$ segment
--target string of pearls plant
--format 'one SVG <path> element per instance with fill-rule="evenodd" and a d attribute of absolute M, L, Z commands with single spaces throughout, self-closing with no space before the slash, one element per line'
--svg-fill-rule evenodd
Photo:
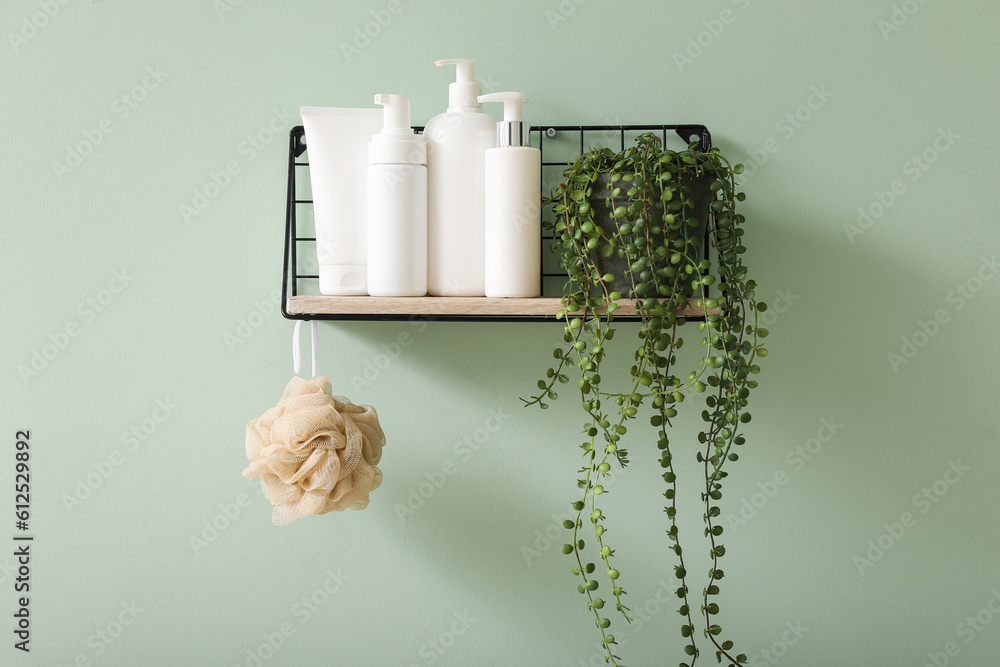
<path fill-rule="evenodd" d="M 657 135 L 643 134 L 626 150 L 594 149 L 570 164 L 556 193 L 546 203 L 555 214 L 554 229 L 562 266 L 569 275 L 559 316 L 565 323 L 563 345 L 554 350 L 555 364 L 538 383 L 539 394 L 523 402 L 545 409 L 557 396 L 556 385 L 569 383 L 573 374 L 586 417 L 578 482 L 582 497 L 571 504 L 577 517 L 563 523 L 573 537 L 561 550 L 575 560 L 572 569 L 599 630 L 606 663 L 624 665 L 616 652 L 611 615 L 631 621 L 620 574 L 613 564 L 615 552 L 608 540 L 607 517 L 599 505 L 614 462 L 624 469 L 629 461 L 624 439 L 632 422 L 648 404 L 665 488 L 667 532 L 676 561 L 674 567 L 685 659 L 679 667 L 693 667 L 701 654 L 702 636 L 720 664 L 745 665 L 746 655 L 737 654 L 718 623 L 723 527 L 718 521 L 724 481 L 745 440 L 739 429 L 751 419 L 746 405 L 760 367 L 754 361 L 768 353 L 760 341 L 769 333 L 757 324 L 757 314 L 767 308 L 757 298 L 743 262 L 743 218 L 736 206 L 746 197 L 736 190 L 735 178 L 744 168 L 730 163 L 714 148 L 701 152 L 694 143 L 680 153 L 664 149 Z M 679 407 L 691 393 L 707 393 L 695 455 L 704 475 L 698 482 L 710 565 L 704 585 L 694 590 L 678 531 L 677 478 L 671 427 Z M 625 306 L 639 316 L 638 341 L 625 392 L 605 391 L 601 368 L 607 346 L 616 334 L 615 313 Z M 690 298 L 705 319 L 697 324 L 702 347 L 697 368 L 688 372 L 677 368 L 677 352 L 685 342 L 680 330 Z M 593 530 L 601 573 L 586 548 L 584 529 Z M 610 590 L 615 614 L 607 612 L 608 601 L 597 595 L 603 581 Z M 606 273 L 606 266 L 617 257 L 625 276 Z M 706 216 L 710 252 L 703 252 L 701 234 Z M 707 288 L 717 283 L 718 295 L 710 298 Z"/>

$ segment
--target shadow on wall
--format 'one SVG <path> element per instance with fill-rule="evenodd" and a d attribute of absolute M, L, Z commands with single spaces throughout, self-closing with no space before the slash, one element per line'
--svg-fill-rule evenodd
<path fill-rule="evenodd" d="M 518 479 L 495 474 L 501 466 L 501 448 L 495 447 L 481 454 L 475 468 L 463 466 L 456 471 L 441 464 L 411 484 L 400 484 L 398 488 L 379 490 L 385 493 L 381 501 L 391 509 L 377 513 L 387 533 L 396 535 L 400 545 L 425 573 L 421 576 L 436 586 L 447 586 L 440 598 L 463 600 L 461 612 L 478 624 L 494 626 L 522 616 L 529 610 L 540 608 L 508 593 L 497 595 L 484 585 L 484 576 L 487 582 L 524 582 L 526 571 L 524 561 L 516 555 L 527 526 L 533 526 L 539 517 L 524 500 L 531 497 L 532 480 L 525 481 L 523 489 L 516 489 Z M 447 619 L 451 610 L 442 610 L 441 619 L 426 618 L 419 622 L 429 630 L 435 629 L 438 622 Z M 478 653 L 482 648 L 481 637 L 468 640 Z M 484 474 L 497 480 L 496 484 L 481 484 Z M 443 653 L 449 646 L 441 645 L 439 653 Z"/>

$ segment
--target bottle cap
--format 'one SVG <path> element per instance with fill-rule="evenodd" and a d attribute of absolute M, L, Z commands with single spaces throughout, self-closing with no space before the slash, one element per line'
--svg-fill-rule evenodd
<path fill-rule="evenodd" d="M 375 104 L 383 106 L 383 130 L 378 134 L 373 135 L 369 148 L 369 164 L 426 164 L 426 145 L 422 136 L 415 134 L 410 126 L 410 102 L 405 96 L 385 94 L 375 94 L 374 99 Z"/>
<path fill-rule="evenodd" d="M 525 94 L 517 92 L 500 92 L 478 96 L 479 103 L 497 102 L 504 102 L 504 119 L 497 124 L 497 147 L 515 147 L 528 145 L 528 125 L 522 121 L 522 105 L 529 101 Z"/>
<path fill-rule="evenodd" d="M 456 64 L 456 81 L 449 85 L 449 102 L 448 111 L 477 111 L 482 109 L 477 99 L 481 92 L 481 85 L 474 80 L 474 68 L 475 60 L 459 59 L 446 59 L 434 62 L 436 66 Z"/>
<path fill-rule="evenodd" d="M 320 264 L 319 273 L 320 292 L 324 295 L 339 295 L 343 296 L 362 295 L 367 295 L 367 264 L 356 265 L 340 264 Z"/>

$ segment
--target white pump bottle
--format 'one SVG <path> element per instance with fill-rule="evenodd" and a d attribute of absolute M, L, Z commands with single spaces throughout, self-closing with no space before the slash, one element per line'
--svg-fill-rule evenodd
<path fill-rule="evenodd" d="M 385 107 L 382 133 L 373 135 L 369 148 L 368 185 L 368 237 L 367 250 L 368 272 L 368 293 L 372 296 L 424 296 L 427 291 L 427 192 L 426 145 L 421 136 L 415 134 L 410 126 L 410 107 L 408 98 L 398 95 L 375 95 L 374 103 Z"/>
<path fill-rule="evenodd" d="M 479 96 L 479 102 L 504 102 L 504 120 L 497 125 L 498 146 L 486 151 L 485 292 L 487 297 L 539 297 L 541 292 L 541 150 L 528 146 L 527 126 L 522 120 L 522 104 L 529 100 L 525 94 L 513 92 L 503 92 Z"/>
<path fill-rule="evenodd" d="M 485 152 L 496 145 L 496 119 L 483 111 L 478 99 L 482 87 L 474 79 L 474 60 L 452 59 L 436 61 L 436 65 L 457 65 L 456 81 L 449 85 L 449 101 L 447 112 L 434 117 L 425 125 L 424 134 L 428 151 L 428 286 L 430 294 L 437 296 L 485 296 Z"/>

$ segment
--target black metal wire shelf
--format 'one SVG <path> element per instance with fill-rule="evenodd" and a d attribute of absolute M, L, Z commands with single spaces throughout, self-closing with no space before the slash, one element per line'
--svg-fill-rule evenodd
<path fill-rule="evenodd" d="M 298 197 L 299 170 L 308 169 L 308 161 L 302 160 L 306 149 L 303 126 L 296 126 L 290 130 L 286 213 L 281 304 L 282 316 L 294 320 L 398 321 L 422 319 L 437 321 L 497 321 L 520 322 L 554 321 L 559 308 L 558 300 L 567 277 L 554 263 L 554 256 L 545 251 L 554 239 L 543 231 L 539 241 L 542 245 L 542 297 L 535 299 L 507 299 L 431 297 L 399 299 L 383 297 L 327 297 L 318 295 L 318 266 L 316 262 L 315 236 L 300 236 L 300 209 L 312 206 L 312 199 Z M 676 137 L 684 147 L 696 141 L 700 150 L 707 151 L 711 146 L 711 136 L 706 126 L 693 124 L 676 125 L 543 125 L 530 129 L 531 144 L 542 151 L 542 190 L 557 183 L 567 165 L 592 147 L 617 146 L 621 150 L 640 133 L 659 132 L 665 145 Z M 621 321 L 638 319 L 634 316 L 619 314 L 614 319 Z M 689 319 L 701 319 L 693 314 Z"/>

